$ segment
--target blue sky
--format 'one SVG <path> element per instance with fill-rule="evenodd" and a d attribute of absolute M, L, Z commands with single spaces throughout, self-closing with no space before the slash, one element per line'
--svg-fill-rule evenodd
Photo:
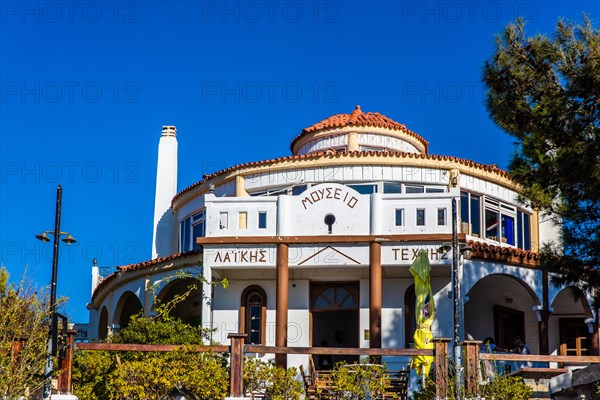
<path fill-rule="evenodd" d="M 526 18 L 528 34 L 551 33 L 560 16 L 580 22 L 585 11 L 598 28 L 600 5 L 595 1 L 198 1 L 0 1 L 0 166 L 0 230 L 1 262 L 18 281 L 27 265 L 28 276 L 43 287 L 50 282 L 52 246 L 35 240 L 35 234 L 53 228 L 56 186 L 63 184 L 62 228 L 79 240 L 74 246 L 61 245 L 58 294 L 71 298 L 64 311 L 76 322 L 86 322 L 91 286 L 92 258 L 98 258 L 101 267 L 113 267 L 150 259 L 157 148 L 162 125 L 177 125 L 179 146 L 179 190 L 199 180 L 206 174 L 238 163 L 289 155 L 289 142 L 305 127 L 336 113 L 348 113 L 359 103 L 364 111 L 377 111 L 407 126 L 430 141 L 430 153 L 451 155 L 506 167 L 513 141 L 490 121 L 483 102 L 482 65 L 494 50 L 494 35 L 518 16 Z"/>

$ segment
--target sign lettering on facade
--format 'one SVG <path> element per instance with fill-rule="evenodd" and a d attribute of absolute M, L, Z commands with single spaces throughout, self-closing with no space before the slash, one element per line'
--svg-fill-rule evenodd
<path fill-rule="evenodd" d="M 347 206 L 352 209 L 355 207 L 359 200 L 349 192 L 344 189 L 340 187 L 326 187 L 324 188 L 318 188 L 312 191 L 305 196 L 302 200 L 302 205 L 306 210 L 308 205 L 311 205 L 325 199 L 331 199 L 338 200 L 343 203 Z"/>
<path fill-rule="evenodd" d="M 204 246 L 204 264 L 213 267 L 240 266 L 270 267 L 275 265 L 276 255 L 276 246 L 264 246 L 256 247 L 249 245 L 243 245 L 239 246 Z"/>
<path fill-rule="evenodd" d="M 431 244 L 433 243 L 417 243 L 409 245 L 395 245 L 390 243 L 382 245 L 382 263 L 385 265 L 411 265 L 417 257 L 420 250 L 424 250 L 426 252 L 428 259 L 431 264 L 451 264 L 451 252 L 437 252 L 441 245 L 441 243 Z"/>

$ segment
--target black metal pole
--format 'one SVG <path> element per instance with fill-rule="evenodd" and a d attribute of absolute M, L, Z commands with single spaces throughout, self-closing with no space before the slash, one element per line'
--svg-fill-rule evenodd
<path fill-rule="evenodd" d="M 455 368 L 455 399 L 462 399 L 462 357 L 460 344 L 461 344 L 460 334 L 459 297 L 460 284 L 459 277 L 459 247 L 457 233 L 457 227 L 458 223 L 457 214 L 457 201 L 455 197 L 452 198 L 452 261 L 452 291 L 454 318 L 454 330 L 453 345 Z"/>
<path fill-rule="evenodd" d="M 55 217 L 54 240 L 51 289 L 50 310 L 52 321 L 51 325 L 52 341 L 52 356 L 56 356 L 57 350 L 57 333 L 56 302 L 57 292 L 56 288 L 57 284 L 58 260 L 59 254 L 60 226 L 61 214 L 62 192 L 62 187 L 59 185 L 57 189 L 56 212 Z"/>
<path fill-rule="evenodd" d="M 61 213 L 62 188 L 59 184 L 57 189 L 56 210 L 55 216 L 54 239 L 53 257 L 51 281 L 50 296 L 50 326 L 47 353 L 47 359 L 45 369 L 45 378 L 43 394 L 43 399 L 46 400 L 50 399 L 52 387 L 53 363 L 53 358 L 57 352 L 57 342 L 58 330 L 56 314 L 56 291 L 59 250 L 60 228 Z"/>

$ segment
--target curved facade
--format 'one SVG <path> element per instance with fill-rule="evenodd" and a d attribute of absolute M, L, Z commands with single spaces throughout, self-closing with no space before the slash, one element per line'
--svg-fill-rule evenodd
<path fill-rule="evenodd" d="M 267 345 L 354 347 L 411 347 L 414 328 L 414 288 L 409 268 L 419 250 L 425 250 L 432 266 L 432 282 L 437 312 L 432 334 L 451 338 L 453 330 L 453 303 L 451 299 L 451 253 L 442 249 L 452 240 L 453 202 L 460 243 L 473 247 L 472 258 L 460 261 L 462 307 L 466 339 L 493 336 L 500 347 L 510 348 L 515 335 L 523 336 L 532 352 L 542 354 L 598 354 L 598 321 L 585 294 L 574 303 L 570 288 L 553 288 L 546 273 L 539 269 L 538 250 L 542 242 L 558 239 L 558 229 L 518 201 L 519 187 L 499 168 L 449 156 L 429 155 L 427 140 L 382 114 L 364 112 L 358 107 L 349 114 L 338 114 L 306 128 L 291 142 L 291 156 L 237 165 L 208 176 L 173 196 L 169 208 L 156 206 L 154 249 L 160 249 L 153 260 L 123 267 L 94 287 L 90 314 L 91 332 L 100 339 L 125 323 L 134 310 L 152 314 L 156 299 L 167 299 L 186 291 L 185 278 L 201 275 L 210 280 L 228 279 L 229 288 L 206 286 L 193 290 L 190 298 L 173 312 L 186 321 L 216 328 L 212 341 L 226 343 L 228 333 L 241 331 L 249 334 L 249 342 Z M 174 186 L 163 180 L 178 168 L 158 159 L 157 199 L 164 199 L 163 188 Z M 289 366 L 307 362 L 306 356 L 288 356 Z M 166 127 L 171 141 L 175 128 Z"/>

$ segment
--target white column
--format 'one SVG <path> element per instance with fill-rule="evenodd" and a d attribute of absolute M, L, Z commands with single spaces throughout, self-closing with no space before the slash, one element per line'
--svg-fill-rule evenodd
<path fill-rule="evenodd" d="M 171 206 L 171 202 L 177 191 L 177 153 L 178 145 L 176 137 L 176 128 L 173 126 L 163 126 L 162 135 L 159 144 L 157 168 L 154 221 L 154 226 L 152 248 L 152 259 L 165 256 L 175 253 L 175 249 L 173 235 L 176 223 Z"/>

